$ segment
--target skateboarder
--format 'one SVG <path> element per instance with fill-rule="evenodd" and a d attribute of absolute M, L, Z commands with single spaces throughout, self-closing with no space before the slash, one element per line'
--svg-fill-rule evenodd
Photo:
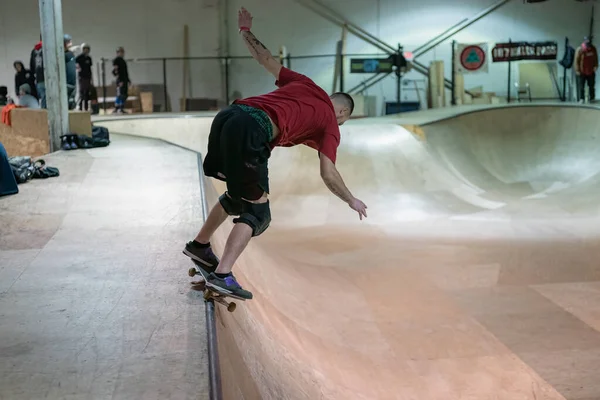
<path fill-rule="evenodd" d="M 238 100 L 218 113 L 213 121 L 209 136 L 208 148 L 203 167 L 205 175 L 227 182 L 227 190 L 212 209 L 196 238 L 185 245 L 184 254 L 203 264 L 208 275 L 205 285 L 247 299 L 252 299 L 252 293 L 242 288 L 231 273 L 232 267 L 252 237 L 258 236 L 268 228 L 271 219 L 268 196 L 269 190 L 267 165 L 272 149 L 277 146 L 287 147 L 304 144 L 318 151 L 321 176 L 328 189 L 345 202 L 362 217 L 366 217 L 366 205 L 351 194 L 335 166 L 337 149 L 340 141 L 339 126 L 349 119 L 354 107 L 353 99 L 346 93 L 335 93 L 331 97 L 309 78 L 283 67 L 251 32 L 252 16 L 246 9 L 241 8 L 238 17 L 239 31 L 252 56 L 275 77 L 279 89 L 263 95 Z M 233 221 L 235 225 L 230 234 L 221 261 L 214 255 L 210 245 L 210 238 L 229 215 L 237 216 Z"/>

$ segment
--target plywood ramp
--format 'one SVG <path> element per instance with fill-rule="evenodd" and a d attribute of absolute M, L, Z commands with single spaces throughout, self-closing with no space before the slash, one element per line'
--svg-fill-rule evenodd
<path fill-rule="evenodd" d="M 11 110 L 11 126 L 0 123 L 0 141 L 5 147 L 9 156 L 25 156 L 38 157 L 46 154 L 50 151 L 49 142 L 48 123 L 46 110 L 21 108 Z M 88 112 L 69 111 L 69 128 L 71 132 L 83 135 L 91 136 L 91 116 Z"/>
<path fill-rule="evenodd" d="M 233 270 L 242 284 L 256 296 L 231 314 L 218 307 L 219 342 L 225 399 L 447 399 L 599 399 L 600 387 L 596 372 L 600 357 L 600 268 L 597 261 L 600 256 L 600 162 L 597 156 L 599 109 L 550 105 L 473 108 L 456 115 L 441 114 L 428 120 L 425 115 L 355 121 L 343 126 L 337 166 L 352 192 L 368 205 L 368 218 L 364 221 L 326 189 L 320 179 L 317 153 L 305 147 L 275 149 L 270 164 L 273 225 L 261 236 L 253 239 Z M 160 138 L 204 153 L 211 118 L 200 115 L 196 118 L 127 119 L 98 122 L 114 131 Z M 225 189 L 221 181 L 206 180 L 207 197 L 211 206 Z M 228 220 L 211 240 L 220 255 L 232 225 Z"/>

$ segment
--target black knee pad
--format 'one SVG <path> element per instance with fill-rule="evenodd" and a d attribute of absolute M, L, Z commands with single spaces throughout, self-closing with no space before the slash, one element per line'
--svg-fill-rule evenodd
<path fill-rule="evenodd" d="M 235 200 L 229 197 L 227 193 L 223 193 L 219 198 L 219 202 L 225 211 L 228 215 L 232 215 L 239 216 L 243 211 L 243 205 L 241 200 Z"/>
<path fill-rule="evenodd" d="M 263 203 L 252 203 L 242 200 L 243 206 L 243 210 L 239 218 L 234 218 L 233 223 L 244 223 L 250 226 L 253 230 L 253 236 L 258 236 L 264 232 L 269 226 L 271 220 L 271 216 L 269 202 Z"/>

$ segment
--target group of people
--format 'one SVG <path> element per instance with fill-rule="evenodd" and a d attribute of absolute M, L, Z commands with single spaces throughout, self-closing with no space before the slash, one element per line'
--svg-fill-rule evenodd
<path fill-rule="evenodd" d="M 64 59 L 66 74 L 67 95 L 70 109 L 75 109 L 77 105 L 75 98 L 77 88 L 79 88 L 79 110 L 89 110 L 90 100 L 97 99 L 92 82 L 92 67 L 93 63 L 90 54 L 91 49 L 89 45 L 85 44 L 74 46 L 70 35 L 64 34 Z M 16 71 L 15 80 L 15 91 L 19 97 L 19 105 L 23 102 L 22 92 L 29 90 L 28 95 L 34 97 L 38 100 L 38 108 L 47 108 L 44 63 L 43 43 L 40 35 L 40 40 L 31 51 L 29 67 L 27 70 L 21 61 L 15 61 L 14 66 Z M 79 56 L 75 56 L 76 52 L 80 52 Z"/>
<path fill-rule="evenodd" d="M 74 45 L 70 35 L 64 34 L 64 60 L 66 71 L 67 96 L 70 110 L 77 108 L 82 111 L 92 110 L 92 114 L 98 112 L 97 92 L 92 79 L 92 69 L 93 63 L 90 53 L 91 49 L 88 44 Z M 15 69 L 15 93 L 17 97 L 16 103 L 21 106 L 31 108 L 47 108 L 44 63 L 43 44 L 40 36 L 40 41 L 32 49 L 28 69 L 22 61 L 15 61 L 13 65 Z M 123 47 L 118 47 L 117 55 L 113 62 L 113 74 L 117 79 L 117 94 L 114 113 L 124 113 L 125 102 L 128 96 L 128 89 L 130 82 Z M 0 87 L 0 105 L 4 105 L 11 101 L 6 87 Z M 75 99 L 78 93 L 78 100 Z"/>

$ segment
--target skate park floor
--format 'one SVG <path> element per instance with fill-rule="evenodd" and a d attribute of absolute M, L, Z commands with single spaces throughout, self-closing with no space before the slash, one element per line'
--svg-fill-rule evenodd
<path fill-rule="evenodd" d="M 61 151 L 44 157 L 48 165 L 60 168 L 60 177 L 43 180 L 33 180 L 19 186 L 20 194 L 0 198 L 0 386 L 0 399 L 208 399 L 208 378 L 204 313 L 201 293 L 188 290 L 189 278 L 182 273 L 192 264 L 180 253 L 191 232 L 197 229 L 202 218 L 196 153 L 151 139 L 112 135 L 110 147 L 85 150 Z"/>
<path fill-rule="evenodd" d="M 256 296 L 229 313 L 217 305 L 218 342 L 224 399 L 598 399 L 600 391 L 596 368 L 600 360 L 600 210 L 599 203 L 598 108 L 537 104 L 497 107 L 465 107 L 389 117 L 351 121 L 343 127 L 338 166 L 350 189 L 370 207 L 364 222 L 328 191 L 320 180 L 316 152 L 305 148 L 275 149 L 270 164 L 273 225 L 261 237 L 254 239 L 235 267 L 236 277 Z M 0 220 L 10 222 L 0 228 L 0 272 L 4 276 L 0 302 L 3 371 L 1 395 L 10 398 L 64 397 L 165 398 L 202 398 L 207 392 L 203 299 L 189 288 L 188 262 L 180 247 L 196 233 L 203 218 L 199 179 L 203 179 L 207 204 L 211 207 L 225 186 L 200 176 L 195 152 L 204 153 L 212 113 L 98 118 L 95 123 L 109 128 L 114 142 L 108 148 L 51 154 L 46 159 L 63 170 L 62 183 L 36 182 L 19 195 L 0 200 Z M 220 255 L 232 224 L 228 220 L 215 236 L 213 244 Z M 33 386 L 26 379 L 39 375 Z"/>

